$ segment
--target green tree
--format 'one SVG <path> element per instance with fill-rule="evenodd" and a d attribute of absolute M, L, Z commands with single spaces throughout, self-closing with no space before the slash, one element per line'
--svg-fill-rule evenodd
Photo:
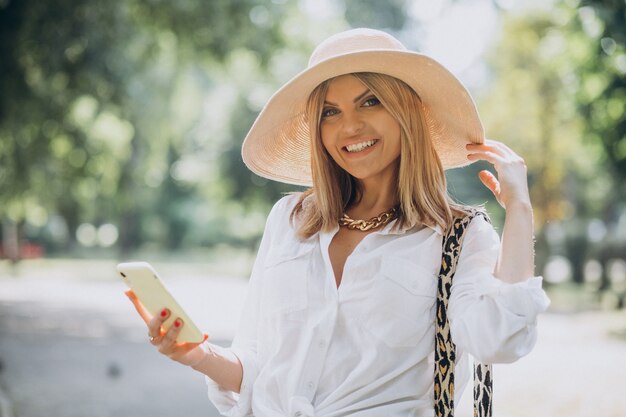
<path fill-rule="evenodd" d="M 603 0 L 584 0 L 580 2 L 576 19 L 571 22 L 572 27 L 590 39 L 589 59 L 584 60 L 575 68 L 580 79 L 581 87 L 576 97 L 585 120 L 585 133 L 587 141 L 601 144 L 604 149 L 604 162 L 615 180 L 607 207 L 607 220 L 615 220 L 615 216 L 619 215 L 619 206 L 626 201 L 626 2 Z"/>
<path fill-rule="evenodd" d="M 611 179 L 604 184 L 605 195 L 602 201 L 602 212 L 598 217 L 604 221 L 608 230 L 606 238 L 594 249 L 593 254 L 603 265 L 603 271 L 600 290 L 609 289 L 608 265 L 612 258 L 626 259 L 626 232 L 617 227 L 626 216 L 626 3 L 612 0 L 582 0 L 578 8 L 577 18 L 571 21 L 571 27 L 588 38 L 590 45 L 588 59 L 582 61 L 576 68 L 581 87 L 576 96 L 579 108 L 585 120 L 584 130 L 586 142 L 600 144 L 604 151 L 601 165 L 599 171 L 608 173 Z M 624 308 L 626 294 L 622 291 L 619 297 L 618 306 Z"/>
<path fill-rule="evenodd" d="M 170 197 L 180 197 L 183 188 L 187 197 L 194 192 L 176 182 L 157 190 L 145 187 L 145 179 L 151 171 L 160 170 L 169 176 L 168 155 L 183 153 L 187 126 L 177 126 L 172 120 L 172 96 L 181 74 L 200 63 L 208 68 L 225 60 L 231 51 L 244 47 L 256 52 L 262 65 L 276 45 L 280 45 L 282 34 L 276 29 L 284 6 L 251 0 L 236 1 L 213 0 L 209 7 L 202 1 L 173 2 L 136 0 L 125 2 L 67 0 L 51 3 L 24 0 L 4 2 L 0 6 L 0 61 L 2 66 L 0 108 L 0 217 L 18 225 L 37 216 L 45 218 L 46 213 L 59 213 L 67 221 L 71 237 L 79 222 L 107 217 L 121 224 L 121 246 L 123 250 L 136 246 L 142 239 L 141 216 L 151 208 L 155 192 L 170 193 Z M 252 17 L 265 14 L 277 20 L 254 24 Z M 173 225 L 181 220 L 173 217 Z M 206 72 L 201 78 L 211 78 Z"/>
<path fill-rule="evenodd" d="M 615 2 L 592 2 L 559 2 L 549 11 L 536 11 L 520 15 L 506 16 L 503 21 L 504 32 L 489 61 L 495 79 L 480 99 L 486 126 L 490 127 L 489 136 L 506 138 L 526 158 L 529 168 L 529 178 L 536 216 L 538 267 L 542 268 L 550 254 L 559 253 L 568 257 L 573 268 L 574 282 L 582 282 L 584 264 L 591 255 L 606 258 L 623 256 L 623 247 L 605 241 L 599 244 L 591 242 L 587 234 L 587 226 L 592 218 L 600 218 L 609 226 L 609 235 L 615 231 L 618 216 L 624 212 L 624 155 L 621 151 L 626 137 L 624 117 L 626 58 L 624 51 L 624 4 Z M 563 236 L 555 240 L 553 229 Z"/>
<path fill-rule="evenodd" d="M 576 217 L 587 217 L 594 208 L 587 205 L 588 195 L 593 192 L 596 182 L 601 182 L 607 178 L 597 174 L 597 167 L 602 157 L 602 148 L 583 141 L 584 120 L 577 112 L 575 97 L 577 90 L 576 73 L 572 70 L 580 59 L 586 58 L 589 44 L 578 32 L 569 30 L 564 23 L 576 16 L 575 8 L 563 7 L 553 13 L 533 12 L 528 14 L 503 16 L 503 31 L 500 41 L 490 54 L 488 60 L 494 79 L 479 98 L 485 123 L 489 127 L 488 136 L 502 138 L 526 159 L 529 171 L 529 185 L 535 213 L 535 224 L 537 235 L 537 267 L 542 270 L 551 252 L 558 248 L 548 247 L 547 225 L 567 222 Z M 574 250 L 580 255 L 586 253 L 587 236 L 577 236 L 585 229 L 575 226 L 576 238 L 568 241 L 583 243 Z M 579 282 L 582 278 L 583 256 L 573 256 L 575 277 Z"/>

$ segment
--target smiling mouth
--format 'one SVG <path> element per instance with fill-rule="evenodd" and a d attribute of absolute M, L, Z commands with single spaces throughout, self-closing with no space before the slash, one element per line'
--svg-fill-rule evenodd
<path fill-rule="evenodd" d="M 356 153 L 368 148 L 372 146 L 376 143 L 378 142 L 378 138 L 373 140 L 366 141 L 359 143 L 353 144 L 343 147 L 343 149 L 350 153 Z"/>

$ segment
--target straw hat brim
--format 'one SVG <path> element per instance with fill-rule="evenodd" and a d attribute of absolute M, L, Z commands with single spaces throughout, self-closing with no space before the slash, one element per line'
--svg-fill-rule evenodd
<path fill-rule="evenodd" d="M 422 99 L 424 116 L 436 150 L 445 170 L 470 164 L 467 158 L 466 143 L 484 143 L 484 131 L 474 102 L 469 93 L 457 78 L 438 62 L 428 56 L 411 51 L 383 50 L 362 51 L 335 56 L 306 69 L 290 80 L 271 97 L 258 116 L 243 142 L 242 157 L 245 164 L 257 175 L 284 183 L 307 186 L 312 185 L 310 159 L 310 142 L 305 111 L 307 99 L 312 91 L 323 81 L 342 75 L 357 72 L 373 72 L 385 74 L 398 78 L 413 88 Z"/>

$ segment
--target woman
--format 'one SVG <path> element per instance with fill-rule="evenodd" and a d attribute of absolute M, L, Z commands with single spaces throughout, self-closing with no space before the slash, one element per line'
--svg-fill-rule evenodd
<path fill-rule="evenodd" d="M 472 99 L 456 78 L 431 58 L 406 50 L 400 42 L 386 33 L 368 29 L 356 29 L 334 35 L 315 48 L 308 67 L 279 90 L 265 106 L 243 143 L 243 159 L 251 170 L 264 177 L 293 184 L 313 185 L 308 191 L 283 197 L 270 212 L 249 285 L 248 298 L 232 348 L 221 348 L 206 342 L 200 345 L 179 345 L 174 342 L 183 322 L 165 332 L 161 326 L 170 313 L 147 319 L 151 341 L 162 353 L 207 375 L 210 398 L 222 414 L 232 416 L 433 416 L 433 368 L 437 282 L 442 256 L 442 238 L 454 219 L 471 213 L 471 208 L 453 203 L 447 194 L 444 170 L 483 159 L 493 164 L 498 176 L 483 170 L 479 177 L 507 211 L 501 244 L 491 224 L 479 215 L 468 225 L 452 286 L 448 312 L 452 338 L 456 346 L 456 400 L 469 379 L 468 353 L 484 363 L 511 362 L 530 352 L 536 340 L 536 316 L 550 304 L 541 287 L 541 277 L 534 277 L 532 210 L 527 189 L 525 162 L 504 144 L 486 140 Z M 129 294 L 140 312 L 141 304 Z"/>

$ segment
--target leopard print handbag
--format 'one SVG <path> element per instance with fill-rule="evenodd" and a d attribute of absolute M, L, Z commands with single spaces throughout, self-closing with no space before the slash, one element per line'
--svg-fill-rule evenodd
<path fill-rule="evenodd" d="M 455 352 L 456 348 L 450 336 L 450 327 L 447 315 L 447 308 L 456 267 L 466 228 L 474 217 L 481 216 L 490 222 L 486 213 L 474 209 L 470 214 L 462 218 L 456 218 L 444 237 L 443 241 L 442 262 L 439 275 L 436 306 L 435 370 L 434 381 L 434 405 L 436 417 L 454 417 L 454 372 L 456 356 Z M 475 362 L 474 367 L 474 417 L 492 417 L 492 366 Z"/>

